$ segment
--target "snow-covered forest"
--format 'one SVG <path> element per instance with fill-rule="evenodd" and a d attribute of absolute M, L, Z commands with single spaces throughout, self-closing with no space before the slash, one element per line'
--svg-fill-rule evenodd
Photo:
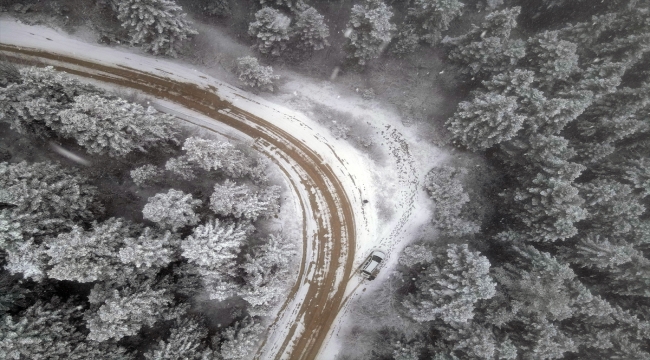
<path fill-rule="evenodd" d="M 175 118 L 74 79 L 51 68 L 21 67 L 2 62 L 1 112 L 2 158 L 0 165 L 0 247 L 2 251 L 0 357 L 7 359 L 173 359 L 239 359 L 252 352 L 263 329 L 260 322 L 286 293 L 294 272 L 289 268 L 297 249 L 295 239 L 255 228 L 279 213 L 281 188 L 269 182 L 267 161 L 239 145 L 214 139 L 185 135 Z M 51 143 L 77 154 L 77 167 L 53 158 L 50 148 L 37 143 Z M 223 321 L 223 329 L 208 331 L 207 321 Z M 199 302 L 211 301 L 221 306 L 200 310 Z"/>
<path fill-rule="evenodd" d="M 378 102 L 393 106 L 406 126 L 417 126 L 424 140 L 447 155 L 444 163 L 420 168 L 419 190 L 425 193 L 434 216 L 391 256 L 399 258 L 389 266 L 346 308 L 347 325 L 339 331 L 338 360 L 573 359 L 650 359 L 650 0 L 91 0 L 39 2 L 0 0 L 2 9 L 22 21 L 90 33 L 102 44 L 139 48 L 143 52 L 209 68 L 246 90 L 268 94 L 282 92 L 286 74 L 336 81 L 347 93 L 366 100 L 369 113 Z M 282 188 L 268 179 L 269 165 L 246 146 L 185 133 L 172 116 L 159 113 L 140 99 L 128 99 L 73 79 L 50 68 L 0 65 L 0 226 L 1 272 L 0 285 L 0 355 L 10 359 L 243 359 L 252 356 L 264 330 L 263 320 L 284 297 L 295 269 L 296 239 L 265 231 L 264 222 L 279 215 Z M 72 149 L 92 165 L 62 165 L 45 156 L 52 143 Z M 342 122 L 331 126 L 333 135 L 370 152 L 374 145 Z M 198 301 L 219 303 L 217 314 L 207 314 Z M 230 39 L 219 44 L 214 34 Z"/>

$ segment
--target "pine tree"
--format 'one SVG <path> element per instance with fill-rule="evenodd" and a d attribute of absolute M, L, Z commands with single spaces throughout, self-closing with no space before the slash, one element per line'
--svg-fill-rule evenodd
<path fill-rule="evenodd" d="M 132 45 L 140 45 L 144 50 L 157 55 L 162 54 L 177 57 L 182 42 L 198 32 L 191 27 L 191 23 L 185 19 L 186 14 L 182 13 L 182 8 L 172 0 L 117 0 L 117 17 L 122 22 L 122 26 L 128 30 Z"/>
<path fill-rule="evenodd" d="M 213 193 L 210 198 L 210 207 L 213 212 L 218 215 L 227 216 L 231 215 L 237 218 L 244 218 L 254 221 L 259 217 L 269 218 L 277 214 L 279 210 L 279 187 L 275 186 L 267 187 L 259 191 L 255 191 L 246 185 L 240 185 L 227 179 L 223 184 L 216 184 Z"/>
<path fill-rule="evenodd" d="M 232 12 L 230 4 L 230 0 L 211 0 L 204 9 L 210 15 L 221 17 L 230 17 L 232 14 Z"/>
<path fill-rule="evenodd" d="M 160 169 L 154 165 L 151 164 L 147 164 L 136 168 L 130 171 L 130 175 L 134 183 L 139 187 L 143 187 L 154 183 L 159 180 L 161 173 Z"/>
<path fill-rule="evenodd" d="M 167 141 L 175 141 L 176 131 L 173 127 L 173 119 L 171 115 L 160 114 L 151 107 L 145 109 L 137 104 L 130 103 L 122 99 L 109 99 L 96 95 L 78 95 L 74 100 L 70 108 L 60 111 L 57 118 L 50 120 L 46 120 L 46 124 L 58 134 L 62 136 L 74 139 L 91 153 L 107 154 L 111 156 L 123 156 L 134 150 L 144 151 L 157 143 Z"/>
<path fill-rule="evenodd" d="M 127 353 L 124 349 L 113 344 L 101 345 L 96 345 L 85 341 L 85 335 L 77 330 L 79 319 L 81 315 L 81 306 L 74 306 L 69 303 L 62 303 L 55 298 L 51 303 L 38 302 L 26 310 L 17 317 L 7 316 L 2 319 L 3 324 L 0 328 L 0 357 L 4 359 L 31 359 L 35 360 L 56 359 L 82 360 L 87 359 L 125 360 L 134 359 L 133 355 Z"/>
<path fill-rule="evenodd" d="M 224 173 L 229 177 L 240 178 L 246 176 L 257 182 L 263 181 L 265 177 L 264 173 L 266 164 L 253 158 L 237 148 L 232 144 L 228 142 L 216 141 L 193 137 L 189 137 L 184 143 L 182 148 L 186 153 L 184 160 L 206 171 L 220 171 Z"/>
<path fill-rule="evenodd" d="M 520 12 L 520 6 L 489 13 L 480 27 L 475 27 L 463 36 L 452 38 L 446 37 L 442 42 L 450 48 L 448 56 L 451 61 L 465 66 L 470 75 L 486 78 L 490 75 L 507 71 L 525 56 L 525 45 L 523 41 L 517 40 L 510 40 L 510 32 L 517 26 L 516 19 Z"/>
<path fill-rule="evenodd" d="M 461 180 L 464 173 L 450 166 L 443 166 L 434 168 L 427 174 L 424 185 L 430 196 L 436 201 L 436 205 L 434 221 L 436 225 L 445 235 L 452 236 L 460 236 L 477 233 L 480 229 L 478 224 L 464 218 L 462 214 L 463 206 L 470 200 L 462 185 Z"/>
<path fill-rule="evenodd" d="M 438 318 L 447 323 L 465 323 L 474 317 L 474 307 L 476 302 L 481 299 L 488 299 L 495 295 L 495 285 L 489 274 L 490 262 L 478 252 L 470 251 L 466 244 L 462 245 L 449 245 L 445 255 L 438 255 L 435 263 L 430 265 L 416 281 L 416 293 L 411 295 L 404 301 L 404 305 L 413 319 L 419 322 L 431 321 Z"/>
<path fill-rule="evenodd" d="M 266 243 L 254 251 L 252 255 L 247 255 L 246 263 L 241 266 L 246 274 L 246 285 L 240 292 L 240 296 L 252 306 L 252 310 L 248 311 L 253 315 L 268 315 L 268 312 L 284 294 L 285 287 L 289 278 L 289 263 L 292 257 L 296 255 L 295 246 L 284 238 L 280 236 L 271 235 L 268 239 Z"/>
<path fill-rule="evenodd" d="M 273 90 L 273 80 L 279 79 L 280 75 L 273 75 L 273 70 L 271 66 L 261 66 L 256 58 L 249 56 L 237 58 L 237 68 L 239 80 L 247 86 L 255 89 L 266 90 L 272 92 Z"/>
<path fill-rule="evenodd" d="M 0 87 L 0 120 L 9 124 L 11 128 L 21 134 L 33 134 L 40 137 L 50 137 L 51 131 L 45 124 L 49 121 L 55 121 L 60 111 L 70 106 L 76 96 L 84 94 L 102 94 L 100 90 L 90 85 L 83 84 L 61 72 L 56 71 L 50 66 L 43 68 L 31 67 L 20 69 L 21 81 L 10 84 L 6 87 Z"/>
<path fill-rule="evenodd" d="M 461 15 L 464 4 L 457 0 L 415 0 L 412 5 L 408 10 L 408 15 L 413 18 L 419 25 L 419 31 L 421 35 L 421 39 L 432 45 L 437 44 L 442 38 L 441 33 L 449 28 L 450 23 L 457 17 Z"/>
<path fill-rule="evenodd" d="M 86 314 L 86 326 L 90 331 L 88 339 L 99 342 L 103 342 L 113 339 L 117 341 L 126 336 L 132 336 L 137 334 L 143 326 L 152 326 L 158 321 L 163 319 L 166 313 L 170 311 L 170 305 L 174 302 L 172 297 L 165 289 L 154 290 L 148 284 L 138 288 L 127 287 L 121 290 L 114 289 L 108 293 L 108 297 L 102 301 L 95 312 L 93 307 Z"/>
<path fill-rule="evenodd" d="M 193 199 L 192 195 L 171 188 L 167 193 L 157 193 L 154 197 L 150 197 L 142 212 L 145 219 L 149 220 L 154 222 L 163 228 L 167 228 L 175 231 L 188 225 L 195 225 L 200 221 L 199 217 L 195 212 L 196 208 L 202 204 L 202 200 Z"/>
<path fill-rule="evenodd" d="M 112 218 L 100 224 L 95 223 L 91 231 L 86 231 L 79 227 L 74 227 L 71 232 L 61 234 L 47 242 L 47 248 L 46 252 L 50 259 L 48 265 L 52 267 L 47 273 L 49 277 L 60 280 L 75 281 L 85 283 L 119 278 L 128 276 L 132 271 L 119 260 L 119 249 L 123 244 L 124 240 L 133 236 L 136 229 L 131 225 L 122 220 L 116 218 Z"/>
<path fill-rule="evenodd" d="M 319 13 L 316 9 L 310 6 L 303 6 L 295 14 L 296 19 L 295 24 L 291 30 L 292 36 L 296 43 L 296 47 L 302 52 L 309 55 L 314 51 L 321 50 L 330 45 L 327 39 L 329 36 L 329 28 L 324 21 L 324 16 Z"/>
<path fill-rule="evenodd" d="M 197 175 L 196 175 L 194 167 L 188 160 L 187 156 L 181 155 L 181 156 L 169 159 L 165 164 L 165 169 L 181 179 L 188 181 L 195 179 Z"/>
<path fill-rule="evenodd" d="M 15 224 L 19 224 L 22 235 L 18 236 L 15 228 L 13 236 L 27 239 L 34 236 L 39 237 L 56 234 L 69 229 L 77 223 L 91 219 L 102 210 L 96 200 L 96 188 L 88 184 L 87 180 L 71 171 L 66 170 L 55 164 L 47 162 L 33 163 L 22 162 L 13 164 L 0 163 L 0 202 L 12 205 L 4 215 L 9 217 L 6 221 Z"/>
<path fill-rule="evenodd" d="M 400 255 L 399 260 L 399 264 L 411 268 L 418 264 L 424 265 L 428 265 L 434 261 L 435 257 L 432 251 L 427 247 L 423 245 L 413 245 L 406 247 Z"/>
<path fill-rule="evenodd" d="M 248 33 L 256 39 L 256 47 L 259 52 L 263 54 L 270 54 L 278 57 L 286 48 L 290 38 L 290 27 L 291 19 L 274 8 L 268 7 L 264 7 L 255 14 L 255 22 L 250 23 Z"/>
<path fill-rule="evenodd" d="M 481 93 L 470 102 L 461 102 L 455 115 L 447 121 L 448 128 L 463 145 L 475 150 L 483 150 L 510 139 L 523 127 L 525 117 L 516 113 L 518 107 L 517 98 L 491 93 Z"/>
<path fill-rule="evenodd" d="M 177 320 L 176 323 L 167 339 L 159 341 L 156 347 L 144 354 L 145 359 L 150 360 L 207 360 L 215 358 L 215 354 L 207 347 L 205 343 L 208 333 L 207 329 L 200 322 L 190 318 L 189 319 Z"/>
<path fill-rule="evenodd" d="M 577 45 L 568 41 L 560 39 L 558 31 L 546 31 L 528 39 L 528 48 L 526 57 L 523 61 L 528 68 L 534 69 L 537 73 L 537 79 L 541 84 L 543 89 L 553 89 L 556 83 L 568 80 L 569 77 L 579 72 L 578 62 L 579 58 L 577 54 Z"/>
<path fill-rule="evenodd" d="M 262 326 L 251 319 L 246 319 L 241 322 L 237 322 L 232 326 L 226 329 L 222 335 L 224 340 L 221 345 L 220 351 L 221 355 L 224 360 L 236 360 L 243 359 L 250 355 L 254 350 L 259 340 L 258 337 L 263 330 Z"/>
<path fill-rule="evenodd" d="M 198 266 L 198 270 L 202 277 L 206 289 L 212 299 L 223 300 L 235 294 L 238 287 L 233 281 L 237 274 L 237 265 L 236 260 L 241 248 L 247 237 L 250 229 L 246 224 L 222 224 L 217 219 L 206 224 L 197 226 L 191 235 L 181 243 L 182 256 L 192 263 Z"/>
<path fill-rule="evenodd" d="M 348 25 L 348 32 L 345 47 L 348 54 L 348 58 L 363 66 L 370 60 L 378 58 L 391 40 L 396 27 L 390 20 L 393 15 L 392 9 L 380 0 L 365 0 L 363 5 L 354 5 L 351 11 L 351 15 Z"/>
<path fill-rule="evenodd" d="M 163 234 L 158 233 L 148 227 L 136 238 L 125 238 L 122 246 L 119 251 L 119 258 L 122 263 L 133 265 L 137 268 L 163 268 L 176 259 L 175 254 L 178 240 L 168 231 Z"/>
<path fill-rule="evenodd" d="M 278 7 L 282 7 L 286 8 L 290 10 L 295 10 L 301 7 L 301 5 L 305 4 L 300 0 L 259 0 L 260 4 L 264 6 L 272 6 L 274 5 Z"/>
<path fill-rule="evenodd" d="M 36 245 L 31 238 L 30 240 L 18 243 L 5 249 L 6 255 L 6 264 L 3 268 L 11 274 L 22 274 L 23 278 L 28 279 L 32 279 L 36 281 L 40 281 L 45 278 L 45 270 L 47 262 L 47 257 L 45 253 L 45 250 L 42 245 Z"/>

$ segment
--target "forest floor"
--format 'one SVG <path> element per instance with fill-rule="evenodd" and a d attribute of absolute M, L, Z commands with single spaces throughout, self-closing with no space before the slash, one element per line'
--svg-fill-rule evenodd
<path fill-rule="evenodd" d="M 420 185 L 425 173 L 437 163 L 443 161 L 447 154 L 430 144 L 429 130 L 418 125 L 405 126 L 396 111 L 375 100 L 363 100 L 355 91 L 326 80 L 309 78 L 284 70 L 285 78 L 278 93 L 255 96 L 214 78 L 208 68 L 176 61 L 144 56 L 136 49 L 107 47 L 85 42 L 49 28 L 28 26 L 5 17 L 0 19 L 0 42 L 3 52 L 12 56 L 27 55 L 71 73 L 138 89 L 156 97 L 158 107 L 184 114 L 187 120 L 216 131 L 224 126 L 210 119 L 215 119 L 251 137 L 257 150 L 271 158 L 283 169 L 297 196 L 295 200 L 303 209 L 303 256 L 299 278 L 275 319 L 269 319 L 271 328 L 256 358 L 316 358 L 333 358 L 338 346 L 336 336 L 345 324 L 345 313 L 351 301 L 362 295 L 367 287 L 377 285 L 389 272 L 384 270 L 375 283 L 368 283 L 356 275 L 356 269 L 372 249 L 380 248 L 389 254 L 384 268 L 391 268 L 397 259 L 394 255 L 410 241 L 418 237 L 429 222 L 432 204 Z"/>

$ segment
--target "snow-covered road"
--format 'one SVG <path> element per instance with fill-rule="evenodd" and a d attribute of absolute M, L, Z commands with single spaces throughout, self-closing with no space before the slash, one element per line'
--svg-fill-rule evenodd
<path fill-rule="evenodd" d="M 134 49 L 116 49 L 83 42 L 49 28 L 28 26 L 3 17 L 0 21 L 0 52 L 16 61 L 46 63 L 70 73 L 140 90 L 158 98 L 158 106 L 188 117 L 214 132 L 227 126 L 254 140 L 256 148 L 275 162 L 282 169 L 296 196 L 295 202 L 303 217 L 303 251 L 299 276 L 286 301 L 278 307 L 278 315 L 270 324 L 269 332 L 254 357 L 261 359 L 299 359 L 330 358 L 336 350 L 335 336 L 343 322 L 342 316 L 350 299 L 359 294 L 356 290 L 366 285 L 353 273 L 371 249 L 377 247 L 392 252 L 413 236 L 407 231 L 426 220 L 429 210 L 419 185 L 423 174 L 417 171 L 433 164 L 429 147 L 406 139 L 398 124 L 377 124 L 377 136 L 381 138 L 391 159 L 378 171 L 376 164 L 348 143 L 330 136 L 328 129 L 299 113 L 247 93 L 182 64 L 141 55 Z M 391 197 L 394 213 L 391 218 L 379 220 L 377 204 L 382 191 L 379 187 L 389 188 L 393 193 Z M 394 257 L 387 262 L 388 267 L 394 261 Z"/>

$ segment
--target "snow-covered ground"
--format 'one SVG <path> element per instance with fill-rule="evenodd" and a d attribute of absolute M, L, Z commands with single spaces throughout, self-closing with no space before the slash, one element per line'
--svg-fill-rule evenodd
<path fill-rule="evenodd" d="M 431 205 L 420 184 L 427 170 L 444 159 L 445 154 L 421 137 L 417 126 L 405 127 L 396 112 L 383 104 L 352 97 L 347 89 L 340 89 L 331 81 L 313 80 L 288 71 L 280 94 L 265 94 L 260 97 L 245 92 L 231 85 L 207 75 L 198 68 L 176 61 L 143 55 L 138 49 L 108 47 L 85 42 L 62 32 L 40 26 L 28 26 L 5 17 L 0 19 L 0 43 L 48 51 L 111 66 L 124 66 L 174 80 L 198 84 L 204 88 L 213 87 L 218 95 L 237 107 L 262 118 L 299 139 L 322 158 L 341 182 L 353 207 L 356 226 L 355 270 L 374 248 L 384 249 L 389 256 L 383 268 L 391 268 L 395 263 L 398 251 L 417 235 L 418 229 L 430 219 Z M 367 153 L 331 133 L 329 126 L 308 116 L 310 109 L 318 110 L 319 106 L 337 109 L 367 123 L 367 135 L 377 145 L 384 156 L 384 161 L 375 161 L 372 154 Z M 374 283 L 364 282 L 354 273 L 345 290 L 348 300 L 340 311 L 318 358 L 333 359 L 338 348 L 337 335 L 345 324 L 345 313 L 350 303 L 360 295 L 365 287 L 376 286 L 389 272 L 384 270 Z M 290 316 L 286 316 L 273 326 L 279 336 L 289 327 Z M 183 111 L 173 104 L 160 101 L 158 104 L 174 111 Z M 273 344 L 283 340 L 270 337 L 266 344 Z M 257 148 L 268 155 L 273 151 L 262 146 Z M 268 351 L 272 352 L 273 346 L 268 345 Z"/>

